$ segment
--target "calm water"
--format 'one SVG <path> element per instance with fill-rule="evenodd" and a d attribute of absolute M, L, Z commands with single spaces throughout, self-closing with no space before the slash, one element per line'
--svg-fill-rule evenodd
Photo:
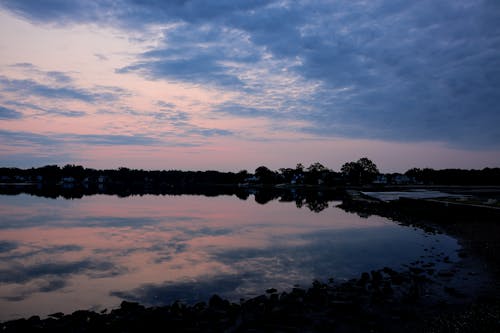
<path fill-rule="evenodd" d="M 97 195 L 75 200 L 41 198 L 27 195 L 10 196 L 2 195 L 0 201 L 0 321 L 37 314 L 44 315 L 59 311 L 69 313 L 77 309 L 100 310 L 117 306 L 123 299 L 137 301 L 149 305 L 167 304 L 177 299 L 189 302 L 205 300 L 214 293 L 236 300 L 261 294 L 271 286 L 283 291 L 297 284 L 307 288 L 314 279 L 325 280 L 330 277 L 345 279 L 359 276 L 361 272 L 388 266 L 396 269 L 418 259 L 425 251 L 446 252 L 453 260 L 458 246 L 456 240 L 444 235 L 432 235 L 374 216 L 365 219 L 335 207 L 335 201 L 318 214 L 294 204 L 272 201 L 265 205 L 257 204 L 252 197 L 245 201 L 231 196 L 208 197 L 200 196 L 138 196 L 123 198 L 113 196 Z"/>

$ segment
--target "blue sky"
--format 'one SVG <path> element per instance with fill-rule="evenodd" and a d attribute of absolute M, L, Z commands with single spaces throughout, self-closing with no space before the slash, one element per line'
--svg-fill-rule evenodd
<path fill-rule="evenodd" d="M 335 169 L 346 161 L 368 156 L 385 170 L 403 170 L 413 166 L 477 168 L 500 165 L 500 4 L 495 0 L 412 1 L 386 0 L 358 1 L 158 1 L 65 1 L 61 0 L 17 1 L 0 0 L 1 27 L 4 32 L 0 38 L 0 161 L 7 165 L 29 166 L 50 163 L 75 163 L 99 167 L 129 166 L 146 168 L 221 169 L 251 169 L 262 164 L 275 168 L 319 161 Z"/>

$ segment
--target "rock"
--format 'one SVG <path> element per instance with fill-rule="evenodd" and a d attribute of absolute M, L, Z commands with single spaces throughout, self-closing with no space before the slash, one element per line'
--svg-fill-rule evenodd
<path fill-rule="evenodd" d="M 450 271 L 440 271 L 438 274 L 438 276 L 443 277 L 452 277 L 454 276 L 454 272 Z"/>
<path fill-rule="evenodd" d="M 464 297 L 464 294 L 460 292 L 454 288 L 450 287 L 444 287 L 445 292 L 446 292 L 450 295 L 454 297 L 460 298 Z"/>
<path fill-rule="evenodd" d="M 278 290 L 274 288 L 269 288 L 271 289 L 267 289 L 266 292 L 266 293 L 270 294 L 277 293 Z"/>

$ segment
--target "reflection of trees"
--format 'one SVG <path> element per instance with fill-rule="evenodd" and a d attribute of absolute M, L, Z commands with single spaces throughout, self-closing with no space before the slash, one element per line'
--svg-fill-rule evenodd
<path fill-rule="evenodd" d="M 314 212 L 318 213 L 329 207 L 329 201 L 340 200 L 340 193 L 333 191 L 313 191 L 309 190 L 305 191 L 300 191 L 296 189 L 292 190 L 288 190 L 284 189 L 280 190 L 264 189 L 255 193 L 255 201 L 261 204 L 265 204 L 272 200 L 278 200 L 281 202 L 295 202 L 296 208 L 301 208 L 305 207 Z"/>
<path fill-rule="evenodd" d="M 90 186 L 89 188 L 77 187 L 69 189 L 65 189 L 54 186 L 46 186 L 40 187 L 36 185 L 28 185 L 24 186 L 0 186 L 0 194 L 15 195 L 22 193 L 26 193 L 39 196 L 53 198 L 77 199 L 86 196 L 98 194 L 105 194 L 123 197 L 138 195 L 200 195 L 212 197 L 222 195 L 232 195 L 242 200 L 247 200 L 253 193 L 255 202 L 263 205 L 275 200 L 293 203 L 299 208 L 305 207 L 314 212 L 320 212 L 329 207 L 329 202 L 341 199 L 341 193 L 333 191 L 321 191 L 290 189 L 264 188 L 255 189 L 250 188 L 232 187 L 223 186 L 219 187 L 215 186 L 183 186 L 164 188 L 146 188 L 142 186 L 108 185 L 102 189 Z"/>
<path fill-rule="evenodd" d="M 318 213 L 329 207 L 328 202 L 324 201 L 314 200 L 315 201 L 307 202 L 306 204 L 307 208 L 308 208 L 312 211 Z"/>
<path fill-rule="evenodd" d="M 250 195 L 251 194 L 247 191 L 241 190 L 242 191 L 237 191 L 235 194 L 238 198 L 245 201 L 246 200 L 247 200 Z"/>
<path fill-rule="evenodd" d="M 308 196 L 310 197 L 301 197 L 296 199 L 295 202 L 297 208 L 301 208 L 305 206 L 306 207 L 312 211 L 318 213 L 329 207 L 328 200 L 326 199 L 319 199 L 318 197 L 312 196 Z"/>
<path fill-rule="evenodd" d="M 255 201 L 260 204 L 265 204 L 275 199 L 277 197 L 271 192 L 273 191 L 259 191 L 255 193 Z"/>

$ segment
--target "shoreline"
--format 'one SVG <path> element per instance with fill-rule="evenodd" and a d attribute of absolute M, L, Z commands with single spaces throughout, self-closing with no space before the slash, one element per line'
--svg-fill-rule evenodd
<path fill-rule="evenodd" d="M 0 326 L 3 332 L 33 331 L 42 332 L 64 332 L 68 331 L 89 332 L 103 331 L 110 332 L 132 332 L 159 331 L 166 327 L 179 332 L 265 332 L 274 331 L 297 332 L 307 331 L 322 332 L 338 331 L 343 332 L 417 332 L 426 331 L 437 332 L 452 329 L 457 332 L 479 331 L 484 332 L 496 332 L 500 327 L 500 302 L 495 296 L 484 294 L 466 301 L 461 294 L 445 288 L 448 295 L 446 299 L 434 300 L 428 294 L 437 284 L 427 278 L 423 272 L 413 267 L 400 273 L 385 267 L 378 270 L 363 273 L 360 278 L 338 283 L 332 280 L 327 283 L 314 281 L 309 289 L 294 288 L 289 292 L 281 292 L 271 287 L 265 294 L 237 303 L 232 303 L 215 295 L 208 300 L 192 305 L 177 302 L 164 306 L 147 308 L 138 303 L 123 301 L 119 308 L 108 311 L 97 312 L 88 310 L 79 310 L 70 314 L 56 313 L 43 320 L 37 316 L 4 322 Z"/>

